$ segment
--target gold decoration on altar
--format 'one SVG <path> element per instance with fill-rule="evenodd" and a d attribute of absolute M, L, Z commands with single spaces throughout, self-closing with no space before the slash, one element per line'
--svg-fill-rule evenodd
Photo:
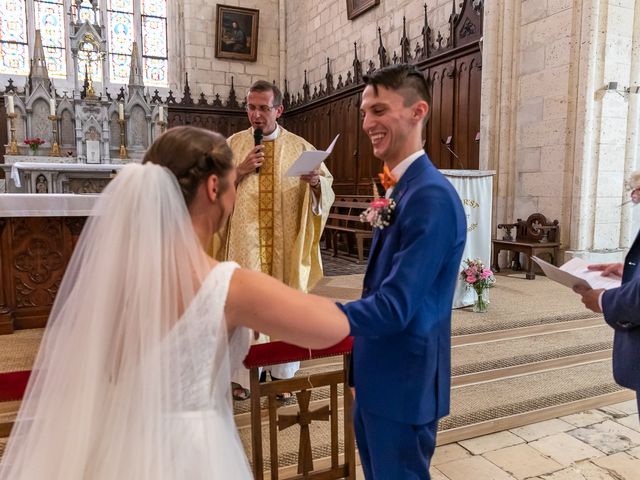
<path fill-rule="evenodd" d="M 91 72 L 93 65 L 101 61 L 105 53 L 100 50 L 100 42 L 90 33 L 86 33 L 78 46 L 78 56 L 79 60 L 83 61 L 85 65 L 85 87 L 86 99 L 96 99 L 97 97 L 93 84 L 93 80 Z"/>

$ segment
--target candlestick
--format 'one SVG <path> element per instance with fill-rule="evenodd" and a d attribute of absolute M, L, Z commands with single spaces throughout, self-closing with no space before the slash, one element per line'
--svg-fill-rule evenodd
<path fill-rule="evenodd" d="M 50 104 L 50 116 L 55 116 L 56 114 L 56 103 L 54 98 L 51 98 L 49 102 Z"/>
<path fill-rule="evenodd" d="M 119 157 L 120 159 L 124 159 L 128 158 L 128 153 L 126 148 L 125 127 L 125 121 L 123 118 L 119 119 L 120 131 L 120 144 Z"/>
<path fill-rule="evenodd" d="M 15 119 L 18 115 L 13 112 L 6 114 L 10 120 L 10 140 L 9 149 L 7 153 L 11 155 L 18 155 L 19 153 L 15 134 L 16 130 L 15 125 Z"/>
<path fill-rule="evenodd" d="M 8 99 L 8 113 L 11 114 L 15 114 L 14 105 L 14 98 L 13 94 L 12 94 L 7 97 Z"/>
<path fill-rule="evenodd" d="M 160 122 L 164 122 L 164 108 L 161 104 L 159 107 L 158 121 Z"/>
<path fill-rule="evenodd" d="M 122 121 L 124 120 L 124 105 L 121 103 L 119 103 L 118 106 L 118 110 L 119 120 Z"/>
<path fill-rule="evenodd" d="M 50 156 L 61 156 L 60 148 L 58 142 L 58 138 L 57 121 L 61 118 L 55 115 L 51 115 L 47 118 L 52 122 L 52 142 Z M 49 104 L 53 110 L 55 107 L 55 103 Z M 50 102 L 54 102 L 53 98 Z"/>

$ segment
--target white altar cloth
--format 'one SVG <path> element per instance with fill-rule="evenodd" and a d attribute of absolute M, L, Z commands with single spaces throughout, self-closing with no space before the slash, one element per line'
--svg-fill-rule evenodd
<path fill-rule="evenodd" d="M 125 165 L 121 164 L 97 164 L 57 163 L 22 162 L 12 163 L 10 176 L 17 188 L 21 188 L 20 170 L 30 171 L 44 171 L 67 172 L 107 172 L 120 170 Z"/>
<path fill-rule="evenodd" d="M 95 194 L 82 195 L 68 194 L 22 194 L 0 194 L 0 217 L 33 217 L 76 216 L 89 216 L 99 195 Z"/>

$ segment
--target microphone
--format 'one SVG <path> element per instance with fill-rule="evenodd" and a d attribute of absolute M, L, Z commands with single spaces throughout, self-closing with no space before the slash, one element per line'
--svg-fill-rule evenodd
<path fill-rule="evenodd" d="M 256 146 L 261 145 L 263 136 L 263 130 L 260 128 L 256 128 L 258 129 L 255 129 L 253 134 L 254 136 L 254 146 Z M 260 167 L 256 167 L 256 173 L 259 173 L 260 169 Z"/>

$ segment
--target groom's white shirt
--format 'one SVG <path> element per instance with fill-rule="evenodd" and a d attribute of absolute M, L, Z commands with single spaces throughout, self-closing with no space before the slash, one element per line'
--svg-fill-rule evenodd
<path fill-rule="evenodd" d="M 402 176 L 415 160 L 422 156 L 426 154 L 424 149 L 420 149 L 407 157 L 403 160 L 390 171 L 391 175 L 395 178 L 396 182 L 399 182 Z M 394 189 L 394 185 L 385 191 L 385 198 L 390 198 L 391 195 Z"/>

